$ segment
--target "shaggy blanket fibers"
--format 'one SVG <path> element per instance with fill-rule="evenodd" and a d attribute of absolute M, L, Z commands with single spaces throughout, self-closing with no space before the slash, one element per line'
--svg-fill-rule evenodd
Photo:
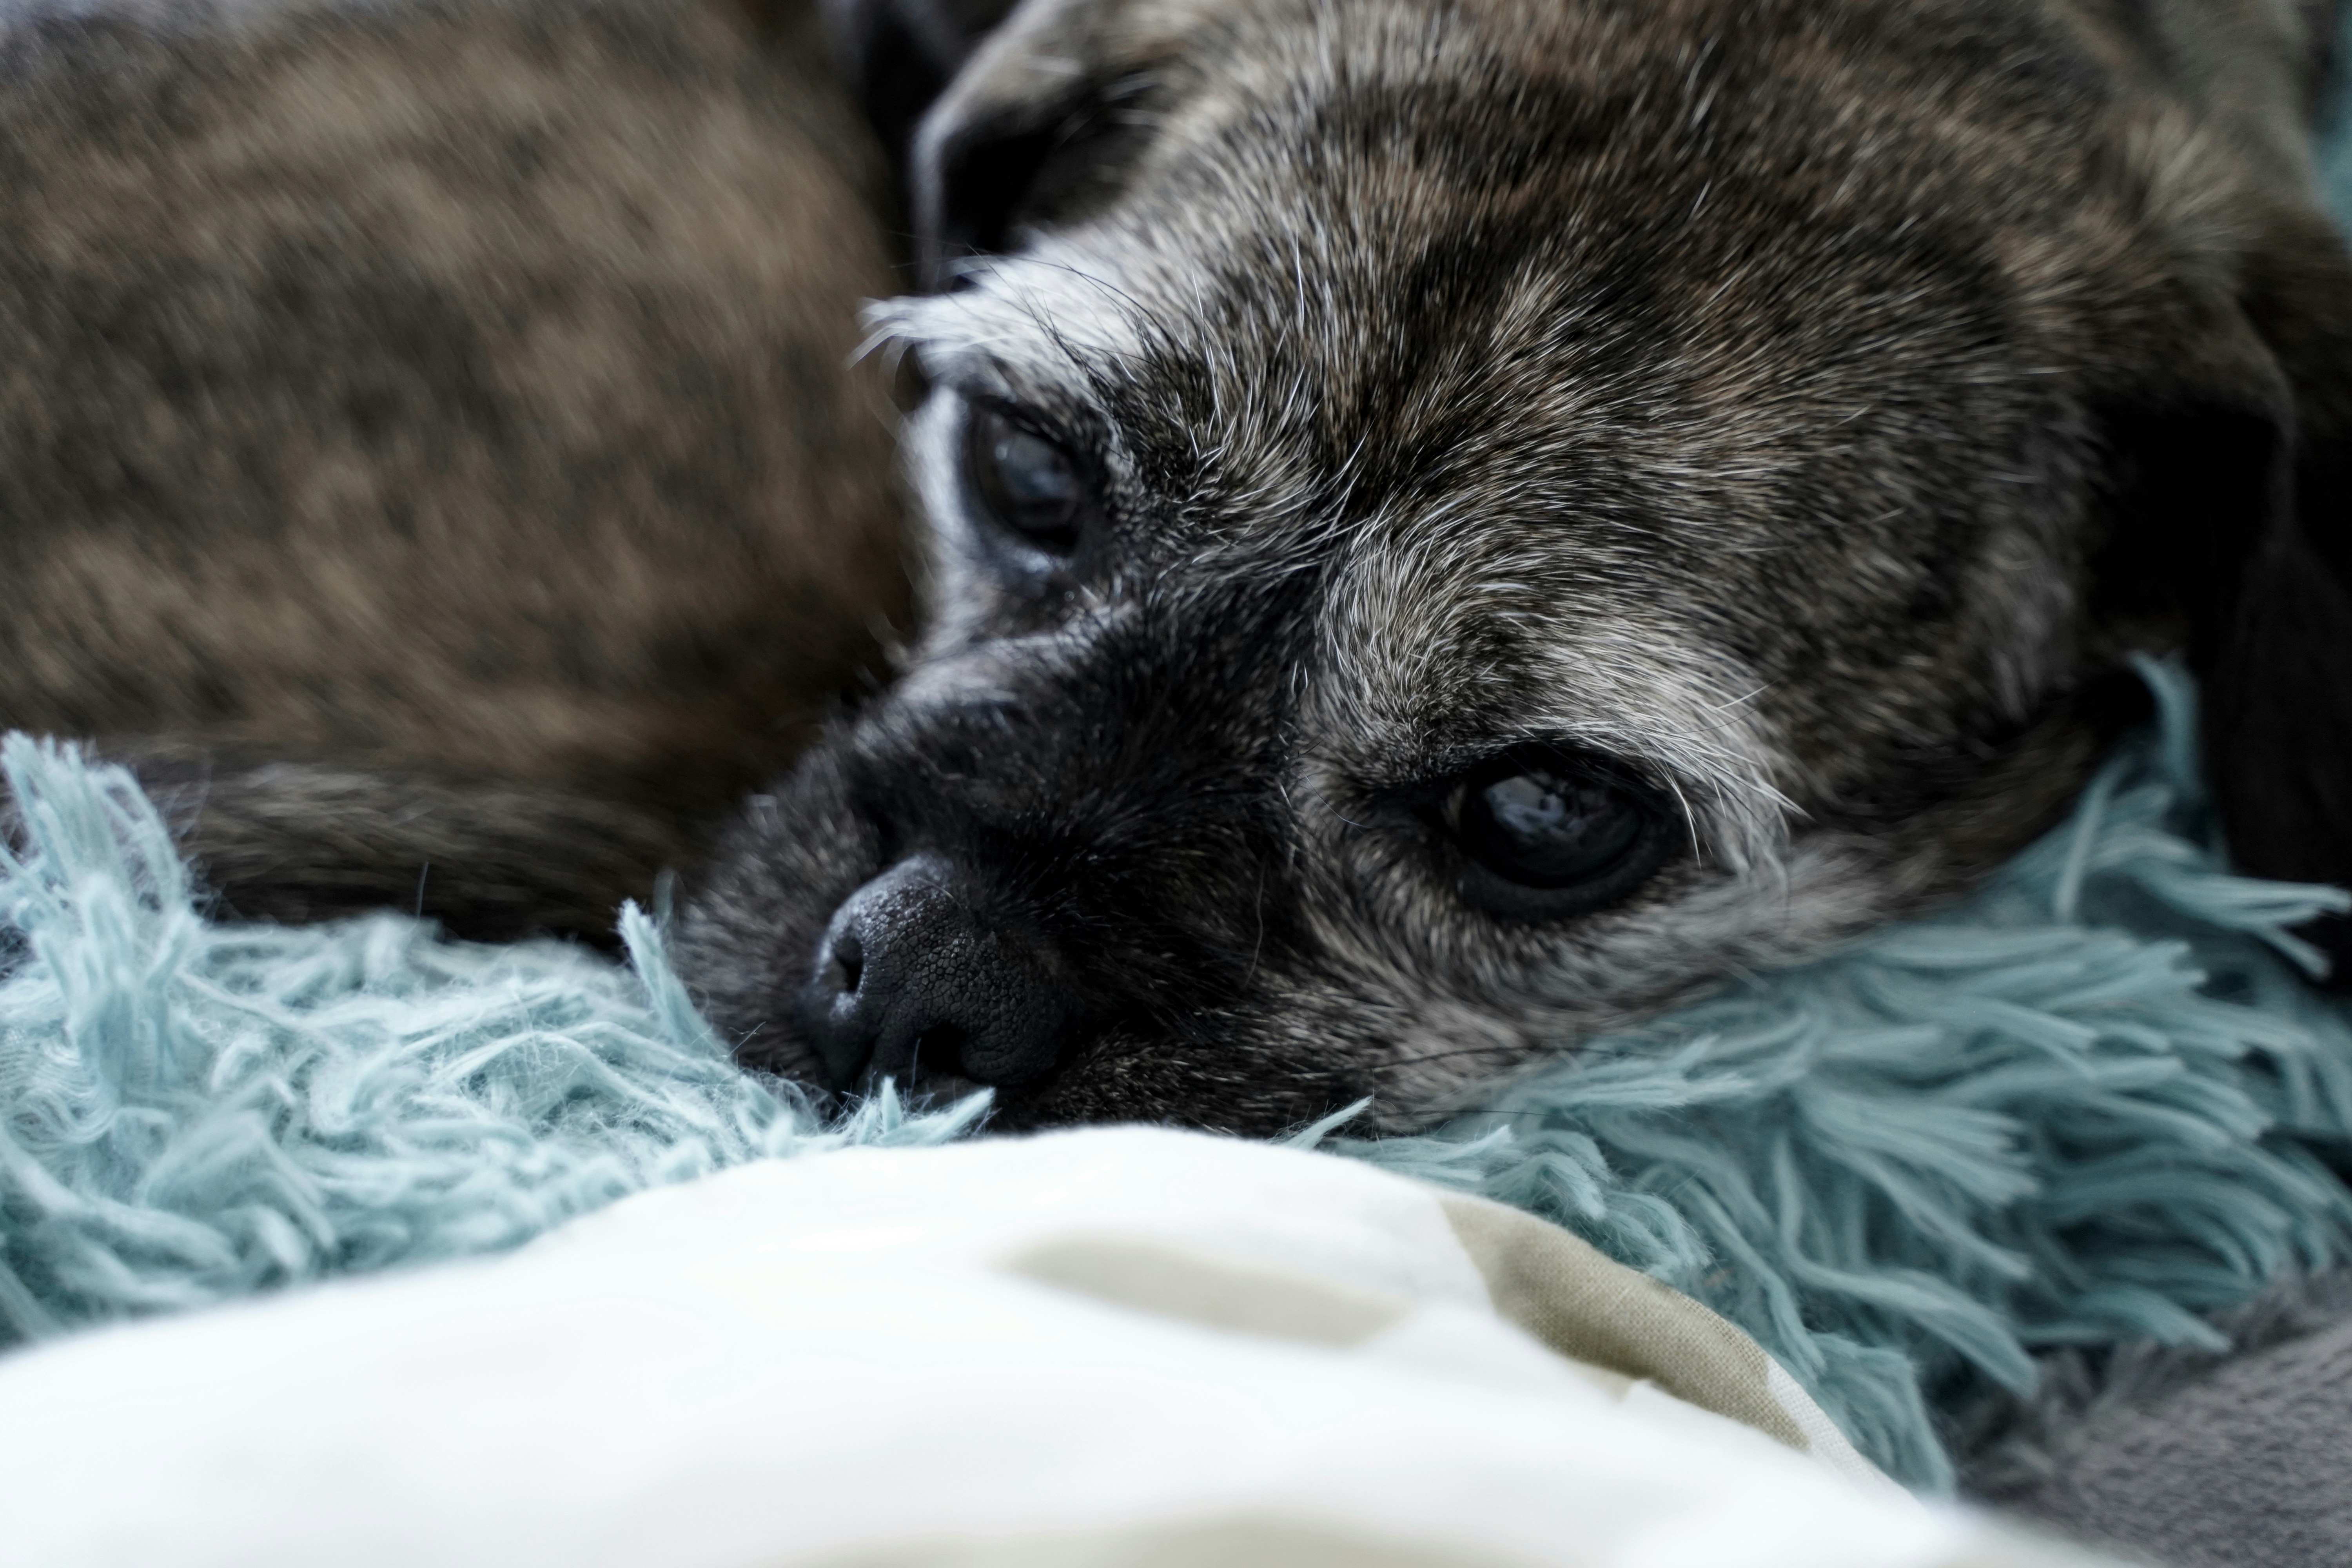
<path fill-rule="evenodd" d="M 1918 1486 L 1949 1483 L 1929 1401 L 1990 1381 L 2026 1387 L 2034 1347 L 2135 1340 L 2213 1343 L 2202 1313 L 2245 1300 L 2275 1277 L 2352 1258 L 2352 1197 L 2321 1158 L 2352 1140 L 2352 1024 L 2294 973 L 2310 956 L 2284 931 L 2346 895 L 2230 876 L 2213 847 L 2192 760 L 2192 695 L 2184 677 L 2152 668 L 2162 722 L 2119 749 L 2066 822 L 1961 908 L 1879 933 L 1820 963 L 1748 981 L 1515 1086 L 1486 1113 L 1434 1135 L 1331 1146 L 1533 1209 L 1706 1301 L 1758 1337 L 1882 1465 Z M 24 855 L 0 861 L 0 1328 L 10 1339 L 236 1296 L 291 1281 L 505 1247 L 629 1192 L 747 1161 L 871 1142 L 939 1142 L 971 1129 L 983 1104 L 911 1112 L 887 1094 L 828 1126 L 790 1086 L 736 1069 L 666 966 L 656 923 L 625 911 L 629 968 L 555 943 L 468 947 L 396 914 L 299 931 L 208 923 L 155 812 L 124 773 L 16 736 L 0 755 L 28 828 Z"/>
<path fill-rule="evenodd" d="M 1640 1030 L 1595 1043 L 1438 1136 L 1343 1145 L 1391 1168 L 1468 1186 L 1562 1222 L 1616 1257 L 1701 1299 L 1755 1335 L 1870 1454 L 1904 1480 L 1941 1489 L 1950 1472 L 1921 1395 L 1957 1398 L 1989 1381 L 2023 1394 L 2034 1384 L 2033 1349 L 2141 1341 L 2224 1349 L 2202 1314 L 2242 1303 L 2268 1280 L 2352 1258 L 2352 1195 L 2323 1160 L 2352 1152 L 2352 1017 L 2299 977 L 2316 957 L 2285 929 L 2351 900 L 2338 890 L 2250 880 L 2225 870 L 2197 777 L 2193 689 L 2177 670 L 2149 667 L 2160 722 L 2123 746 L 2093 780 L 2067 822 L 2020 856 L 1977 898 L 1940 916 L 1887 929 L 1821 963 L 1747 981 Z"/>
<path fill-rule="evenodd" d="M 152 1310 L 201 1305 L 306 1279 L 503 1249 L 630 1193 L 745 1162 L 859 1143 L 940 1142 L 971 1127 L 985 1101 L 910 1117 L 888 1092 L 826 1127 L 792 1085 L 737 1069 L 668 971 L 656 929 L 633 906 L 621 912 L 631 968 L 552 941 L 501 948 L 445 942 L 430 923 L 390 914 L 298 930 L 208 923 L 160 818 L 126 772 L 13 734 L 0 752 L 29 840 L 23 858 L 0 854 L 0 1342 Z"/>

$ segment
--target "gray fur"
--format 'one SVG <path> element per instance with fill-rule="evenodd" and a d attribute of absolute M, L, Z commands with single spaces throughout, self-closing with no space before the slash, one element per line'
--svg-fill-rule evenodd
<path fill-rule="evenodd" d="M 2352 271 L 2316 201 L 2305 141 L 2324 18 L 2256 3 L 2063 6 L 2033 0 L 1029 0 L 981 44 L 914 138 L 912 172 L 938 293 L 888 303 L 871 317 L 935 382 L 906 443 L 931 542 L 929 629 L 908 677 L 744 816 L 688 911 L 683 951 L 715 1014 L 762 1066 L 811 1074 L 793 1002 L 833 909 L 900 856 L 937 855 L 990 918 L 1036 933 L 1092 1023 L 1048 1079 L 1001 1087 L 1008 1124 L 1141 1116 L 1263 1132 L 1370 1094 L 1378 1126 L 1419 1127 L 1498 1079 L 1748 967 L 1790 960 L 1962 889 L 2053 820 L 2115 727 L 2126 652 L 2198 641 L 2182 588 L 2131 593 L 2148 522 L 2129 492 L 2179 440 L 2134 441 L 2140 414 L 2210 408 L 2266 432 L 2343 430 L 2341 397 Z M 1637 775 L 1670 803 L 1683 852 L 1610 906 L 1552 920 L 1477 909 L 1417 799 L 1519 741 L 1570 746 Z M 1093 465 L 1106 521 L 1087 553 L 1049 572 L 1012 566 L 959 472 L 961 425 L 974 398 L 1017 405 Z M 2276 486 L 2260 454 L 2203 528 L 2255 533 Z M 1022 146 L 1046 148 L 1024 190 L 996 164 Z"/>

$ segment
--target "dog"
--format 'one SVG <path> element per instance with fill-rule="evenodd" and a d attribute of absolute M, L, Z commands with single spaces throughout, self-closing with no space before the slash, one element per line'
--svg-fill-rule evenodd
<path fill-rule="evenodd" d="M 0 491 L 0 726 L 80 737 L 139 772 L 228 914 L 299 921 L 391 904 L 480 938 L 548 931 L 609 940 L 618 900 L 645 896 L 838 707 L 875 682 L 908 612 L 891 468 L 892 389 L 856 353 L 860 303 L 893 289 L 895 201 L 885 152 L 830 66 L 811 9 L 709 0 L 430 0 L 370 5 L 16 4 L 0 16 L 0 315 L 8 346 Z"/>
<path fill-rule="evenodd" d="M 866 104 L 899 137 L 926 287 L 869 315 L 929 385 L 904 440 L 927 531 L 926 628 L 904 677 L 746 805 L 691 892 L 679 933 L 684 972 L 748 1063 L 842 1091 L 887 1077 L 940 1094 L 992 1086 L 1000 1127 L 1144 1118 L 1264 1135 L 1369 1097 L 1377 1129 L 1423 1127 L 1510 1075 L 1752 967 L 1790 962 L 1962 892 L 2054 820 L 2134 708 L 2133 654 L 2183 649 L 2204 680 L 2213 787 L 2235 860 L 2260 876 L 2352 883 L 2352 264 L 2317 195 L 2309 147 L 2334 16 L 2272 0 L 1035 0 L 1010 7 L 845 0 L 832 13 Z M 2342 962 L 2343 924 L 2308 928 Z"/>

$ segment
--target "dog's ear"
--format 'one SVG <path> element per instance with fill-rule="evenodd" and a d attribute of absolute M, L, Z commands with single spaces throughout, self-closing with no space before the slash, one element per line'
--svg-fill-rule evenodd
<path fill-rule="evenodd" d="M 2352 887 L 2352 262 L 2336 230 L 2315 215 L 2283 215 L 2266 226 L 2265 241 L 2251 258 L 2241 292 L 2248 317 L 2275 355 L 2294 400 L 2294 418 L 2276 441 L 2265 518 L 2245 548 L 2226 603 L 2214 607 L 2204 721 L 2208 766 L 2232 858 L 2257 875 Z M 2330 915 L 2305 930 L 2333 959 L 2332 984 L 2352 990 L 2352 920 Z"/>
<path fill-rule="evenodd" d="M 1172 32 L 1184 14 L 1160 16 L 1117 0 L 1022 0 L 1006 12 L 999 0 L 961 0 L 972 16 L 996 3 L 999 23 L 984 37 L 971 37 L 961 67 L 912 132 L 905 163 L 924 285 L 935 289 L 951 287 L 965 258 L 1010 251 L 1027 226 L 1073 218 L 1118 194 L 1123 174 L 1145 143 L 1181 41 Z M 926 0 L 832 0 L 835 5 L 918 7 Z"/>
<path fill-rule="evenodd" d="M 2099 420 L 2112 483 L 2109 556 L 2095 578 L 2104 604 L 2133 621 L 2160 605 L 2183 620 L 2190 662 L 2202 679 L 2203 747 L 2213 796 L 2233 862 L 2252 875 L 2352 888 L 2352 263 L 2337 233 L 2315 214 L 2270 214 L 2241 274 L 2232 370 L 2104 409 Z M 2301 930 L 2333 960 L 2332 985 L 2352 990 L 2352 921 L 2330 915 Z"/>
<path fill-rule="evenodd" d="M 1153 69 L 1176 53 L 1173 38 L 1157 37 L 1171 18 L 1138 27 L 1137 10 L 1119 0 L 822 0 L 836 58 L 906 180 L 923 284 L 934 289 L 952 285 L 960 260 L 1009 249 L 1024 224 L 1072 216 L 1117 190 L 1118 174 L 1148 134 L 1147 99 L 1159 79 Z"/>
<path fill-rule="evenodd" d="M 919 122 L 984 37 L 1010 14 L 1018 0 L 822 0 L 822 15 L 837 62 L 863 110 L 898 166 L 903 173 Z"/>

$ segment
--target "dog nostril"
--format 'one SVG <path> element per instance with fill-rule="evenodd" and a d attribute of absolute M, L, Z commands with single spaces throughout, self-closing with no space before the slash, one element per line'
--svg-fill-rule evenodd
<path fill-rule="evenodd" d="M 859 987 L 864 971 L 864 951 L 855 931 L 844 931 L 831 948 L 829 983 L 836 994 L 848 995 L 856 994 Z"/>
<path fill-rule="evenodd" d="M 1010 1086 L 1028 1083 L 1052 1071 L 1075 1022 L 1055 953 L 1039 936 L 992 921 L 947 863 L 929 856 L 906 859 L 852 892 L 836 910 L 793 1005 L 816 1063 L 832 1088 L 847 1091 L 873 1074 L 933 1093 L 957 1093 L 981 1083 Z"/>

